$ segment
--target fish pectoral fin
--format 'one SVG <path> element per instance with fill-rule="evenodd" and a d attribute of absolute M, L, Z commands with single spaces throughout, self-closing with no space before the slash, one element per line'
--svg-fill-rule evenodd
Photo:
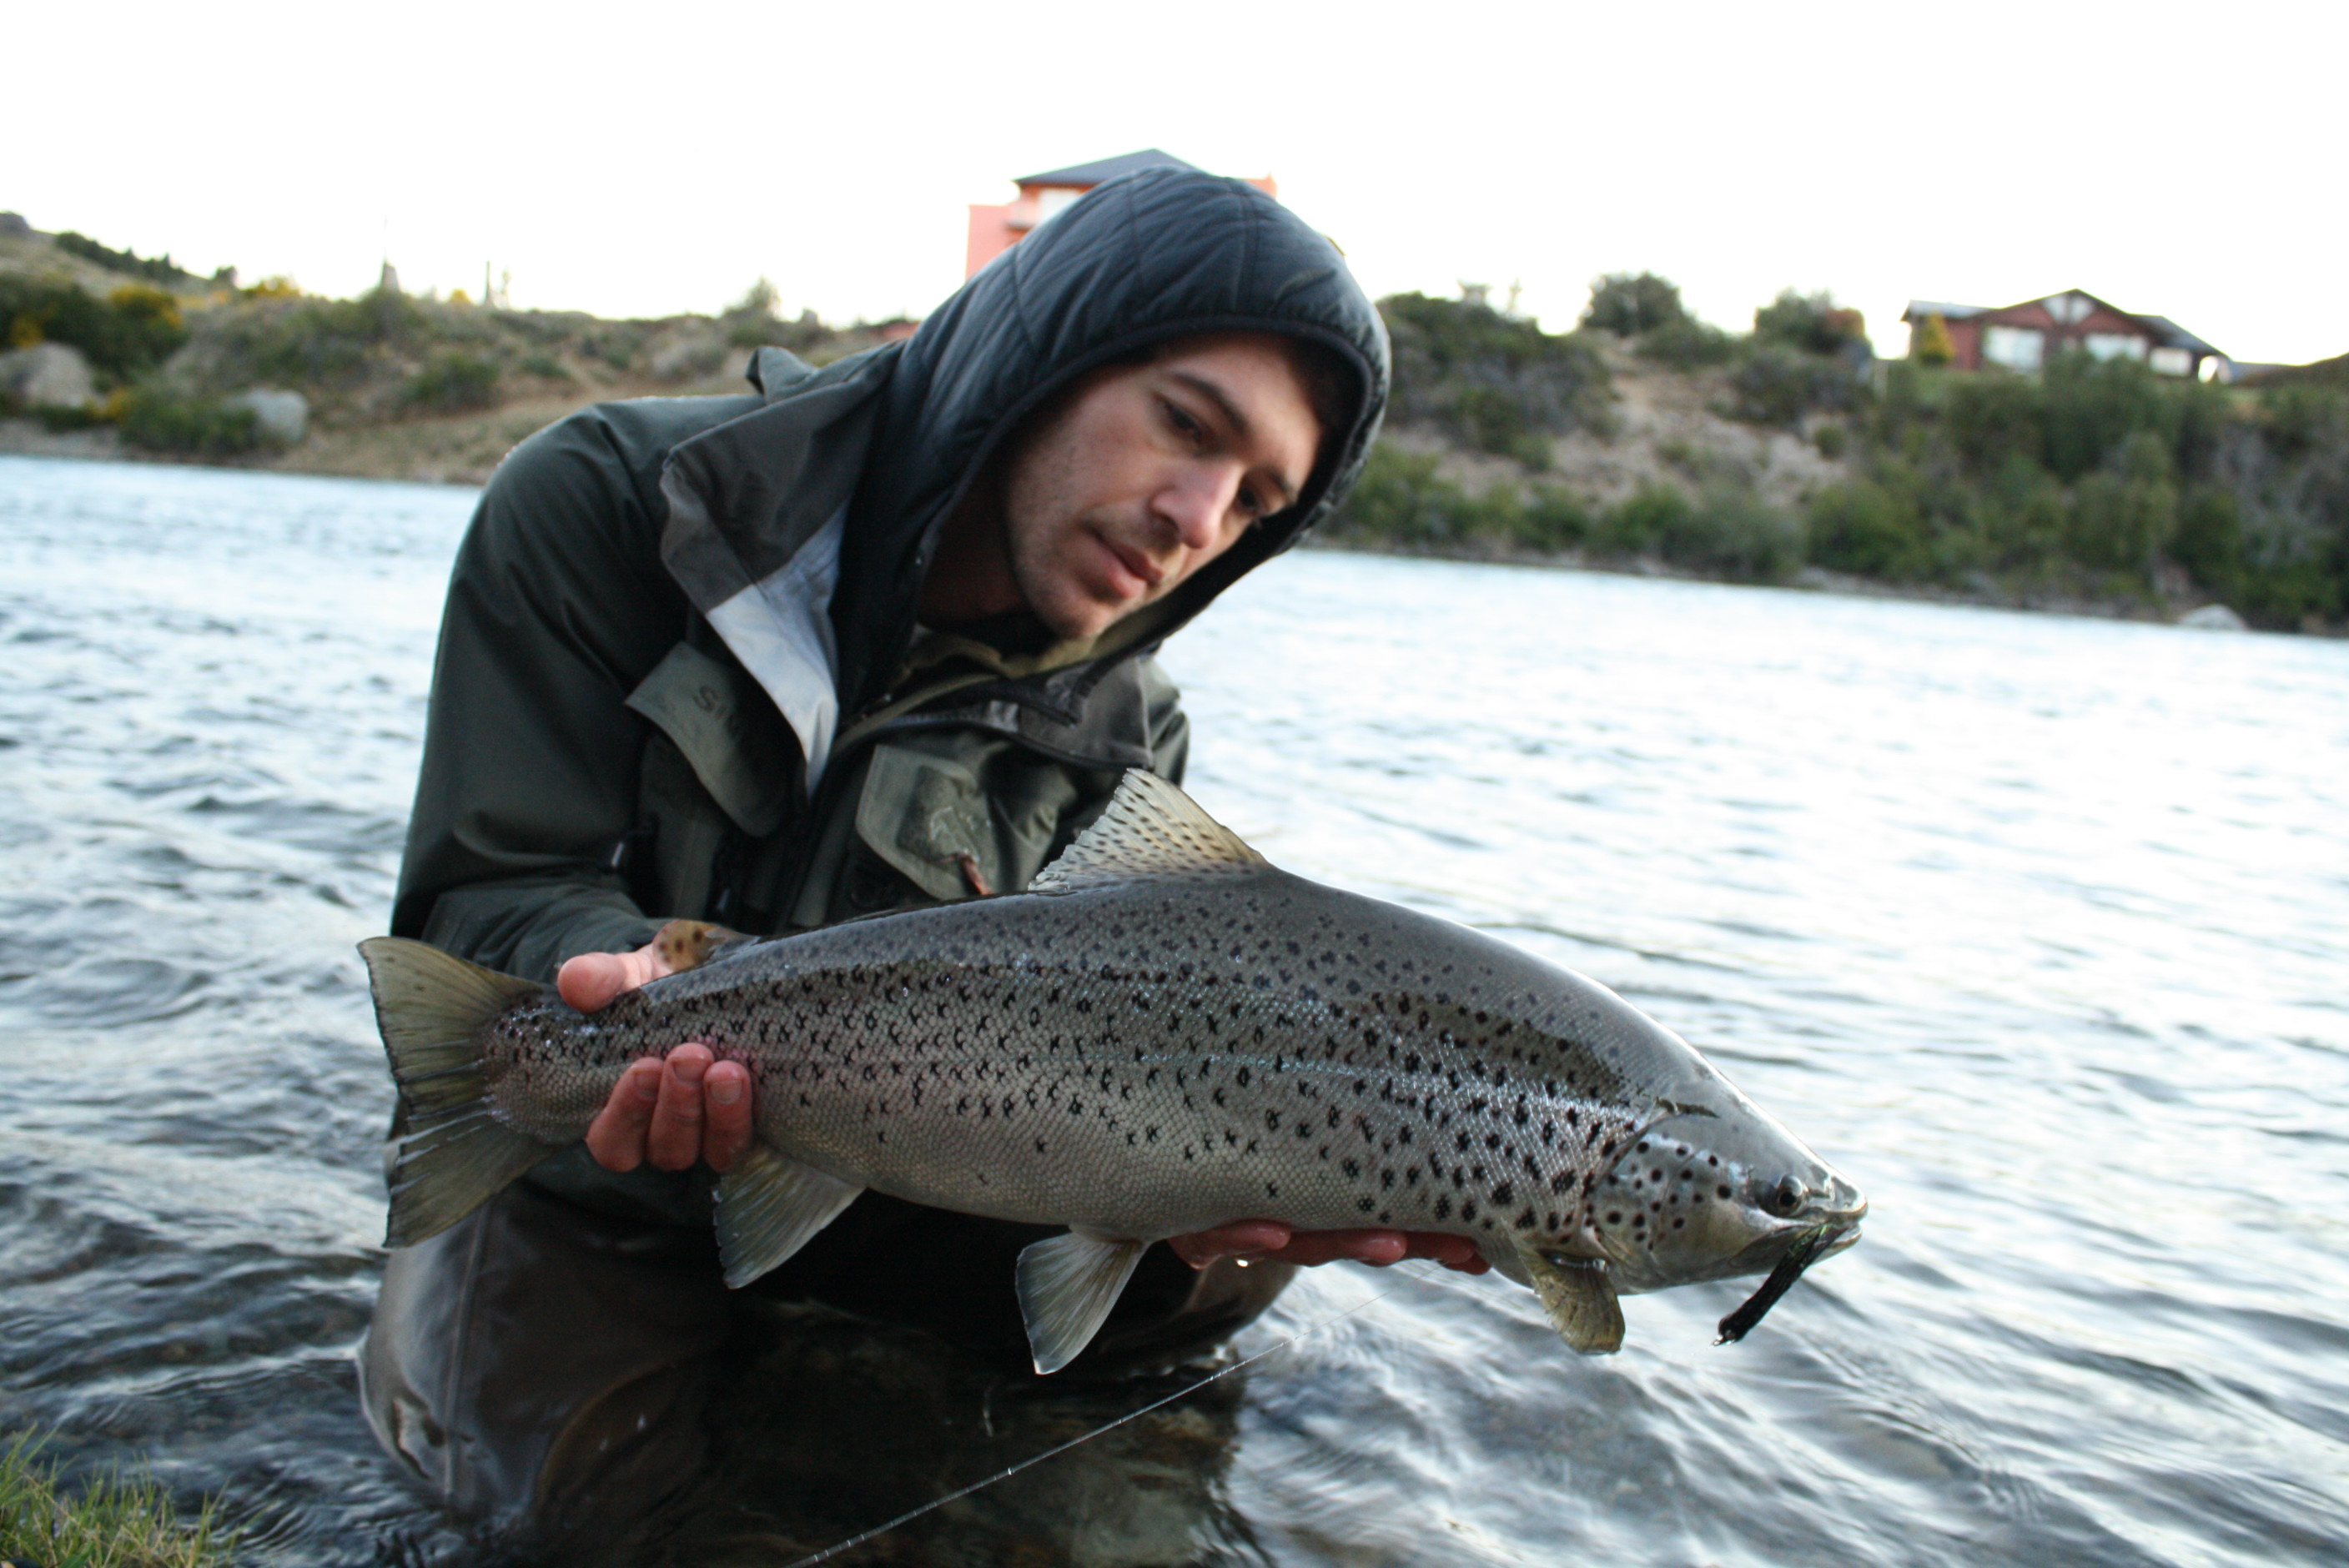
<path fill-rule="evenodd" d="M 846 1209 L 864 1189 L 781 1154 L 765 1145 L 754 1143 L 721 1179 L 717 1188 L 715 1220 L 726 1285 L 739 1289 L 784 1263 Z"/>
<path fill-rule="evenodd" d="M 1031 881 L 1029 892 L 1052 893 L 1156 876 L 1244 872 L 1265 868 L 1269 863 L 1237 835 L 1216 821 L 1174 784 L 1138 768 L 1126 770 L 1103 814 L 1062 853 Z"/>
<path fill-rule="evenodd" d="M 1016 1274 L 1017 1292 L 1037 1371 L 1041 1374 L 1056 1372 L 1076 1357 L 1094 1337 L 1117 1300 L 1148 1243 L 1091 1237 L 1074 1231 L 1030 1244 L 1019 1256 Z"/>
<path fill-rule="evenodd" d="M 680 974 L 700 966 L 728 948 L 755 940 L 744 934 L 709 922 L 678 918 L 667 922 L 655 936 L 655 946 L 672 974 Z"/>
<path fill-rule="evenodd" d="M 1557 1259 L 1532 1246 L 1519 1246 L 1519 1259 L 1549 1317 L 1570 1348 L 1583 1355 L 1612 1354 L 1621 1347 L 1626 1326 L 1613 1284 L 1603 1259 Z"/>

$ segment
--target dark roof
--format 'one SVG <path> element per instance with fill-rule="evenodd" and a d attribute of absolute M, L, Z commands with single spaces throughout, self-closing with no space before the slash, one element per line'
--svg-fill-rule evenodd
<path fill-rule="evenodd" d="M 2137 314 L 2135 318 L 2153 329 L 2163 346 L 2187 349 L 2199 354 L 2224 356 L 2220 350 L 2163 316 L 2147 314 Z"/>
<path fill-rule="evenodd" d="M 1930 315 L 1939 315 L 1946 321 L 1961 319 L 1981 314 L 1989 307 L 1926 301 L 1912 301 L 1909 304 L 1902 316 L 1903 321 L 1921 321 Z"/>
<path fill-rule="evenodd" d="M 1197 171 L 1195 166 L 1158 149 L 1146 150 L 1046 172 L 1019 177 L 1014 182 L 1019 185 L 1092 186 L 1143 169 L 1167 168 Z"/>

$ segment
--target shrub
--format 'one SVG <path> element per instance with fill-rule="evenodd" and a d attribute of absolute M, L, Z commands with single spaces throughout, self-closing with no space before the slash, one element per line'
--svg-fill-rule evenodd
<path fill-rule="evenodd" d="M 2098 468 L 2133 435 L 2143 433 L 2155 437 L 2161 446 L 2174 448 L 2180 428 L 2184 388 L 2167 382 L 2143 364 L 2122 357 L 2100 363 L 2084 353 L 2056 355 L 2041 376 L 2044 463 L 2061 479 L 2073 481 Z"/>
<path fill-rule="evenodd" d="M 1758 344 L 1779 344 L 1798 352 L 1821 356 L 1837 355 L 1848 345 L 1866 343 L 1863 315 L 1857 310 L 1836 305 L 1829 292 L 1806 295 L 1787 288 L 1770 304 L 1756 309 L 1754 335 Z"/>
<path fill-rule="evenodd" d="M 1813 408 L 1842 410 L 1857 402 L 1857 386 L 1848 369 L 1837 361 L 1791 350 L 1779 343 L 1760 344 L 1731 377 L 1735 417 L 1758 424 L 1790 428 L 1799 424 L 1804 415 Z"/>
<path fill-rule="evenodd" d="M 2170 555 L 2206 589 L 2220 599 L 2232 602 L 2241 597 L 2244 583 L 2240 504 L 2232 493 L 2215 485 L 2202 484 L 2189 490 L 2178 508 L 2176 529 L 2170 543 Z"/>
<path fill-rule="evenodd" d="M 1851 433 L 1848 427 L 1838 423 L 1826 422 L 1814 430 L 1812 437 L 1813 444 L 1823 457 L 1830 460 L 1840 460 L 1849 449 Z"/>
<path fill-rule="evenodd" d="M 196 281 L 194 276 L 174 263 L 167 253 L 158 258 L 142 258 L 127 250 L 115 250 L 71 230 L 55 235 L 55 242 L 59 250 L 114 271 L 142 276 L 158 284 Z M 224 268 L 222 273 L 233 275 L 234 268 Z"/>
<path fill-rule="evenodd" d="M 1532 501 L 1522 508 L 1517 520 L 1517 542 L 1529 549 L 1552 552 L 1568 549 L 1582 543 L 1592 531 L 1594 521 L 1590 508 L 1575 495 L 1552 485 L 1535 486 Z"/>
<path fill-rule="evenodd" d="M 2062 555 L 2070 521 L 2068 505 L 2061 485 L 2035 461 L 2019 453 L 2010 452 L 1994 476 L 1968 495 L 1965 509 L 1967 527 L 1982 540 L 1992 563 L 2004 567 L 2037 570 Z"/>
<path fill-rule="evenodd" d="M 2288 459 L 2305 457 L 2329 446 L 2349 444 L 2349 390 L 2320 384 L 2291 385 L 2262 392 L 2258 403 L 2266 438 L 2278 454 Z"/>
<path fill-rule="evenodd" d="M 1711 486 L 1693 508 L 1666 509 L 1660 517 L 1656 542 L 1657 552 L 1674 564 L 1737 581 L 1767 582 L 1782 581 L 1803 562 L 1804 531 L 1799 519 L 1769 505 L 1749 489 L 1729 486 Z"/>
<path fill-rule="evenodd" d="M 128 285 L 103 301 L 69 284 L 36 282 L 26 278 L 0 277 L 0 320 L 9 346 L 27 346 L 47 340 L 76 347 L 102 377 L 117 380 L 129 379 L 160 363 L 187 341 L 175 296 L 143 285 Z"/>
<path fill-rule="evenodd" d="M 2085 564 L 2149 575 L 2157 554 L 2168 545 L 2177 527 L 2178 503 L 2168 451 L 2151 431 L 2134 432 L 2116 449 L 2106 468 L 2085 477 L 2075 487 L 2071 523 L 2065 542 L 2072 555 Z"/>
<path fill-rule="evenodd" d="M 1592 281 L 1590 301 L 1579 321 L 1582 329 L 1608 331 L 1620 337 L 1632 337 L 1688 320 L 1677 286 L 1656 273 L 1609 273 Z"/>
<path fill-rule="evenodd" d="M 518 363 L 517 369 L 523 374 L 549 380 L 567 382 L 574 379 L 568 368 L 550 355 L 541 352 L 526 356 Z"/>
<path fill-rule="evenodd" d="M 1943 316 L 1939 312 L 1930 313 L 1924 323 L 1915 330 L 1910 346 L 1910 357 L 1920 364 L 1930 366 L 1943 366 L 1951 363 L 1955 356 L 1954 344 Z"/>
<path fill-rule="evenodd" d="M 1848 573 L 1897 580 L 1913 580 L 1928 575 L 1933 562 L 1923 518 L 1911 498 L 1873 480 L 1859 480 L 1824 488 L 1809 503 L 1807 554 L 1816 565 Z"/>
<path fill-rule="evenodd" d="M 435 355 L 409 383 L 403 398 L 411 407 L 440 412 L 479 410 L 497 406 L 502 368 L 494 361 L 460 350 L 444 350 Z"/>
<path fill-rule="evenodd" d="M 1533 322 L 1506 317 L 1483 305 L 1413 294 L 1391 296 L 1381 302 L 1395 352 L 1393 416 L 1399 423 L 1428 424 L 1477 449 L 1516 459 L 1536 468 L 1547 466 L 1549 437 L 1577 428 L 1608 429 L 1612 422 L 1607 368 L 1588 342 L 1546 334 Z"/>
<path fill-rule="evenodd" d="M 1996 368 L 1954 377 L 1946 393 L 1942 418 L 1954 447 L 1968 466 L 1977 470 L 1994 470 L 2009 458 L 2019 457 L 2036 468 L 2043 462 L 2044 450 L 2044 408 L 2039 382 Z"/>
<path fill-rule="evenodd" d="M 1606 512 L 1591 533 L 1591 544 L 1601 552 L 1618 554 L 1657 553 L 1664 538 L 1688 531 L 1693 509 L 1687 496 L 1674 486 L 1651 482 L 1640 487 L 1633 495 Z"/>
<path fill-rule="evenodd" d="M 1641 356 L 1682 371 L 1726 364 L 1734 358 L 1738 346 L 1732 335 L 1693 318 L 1684 318 L 1648 329 L 1640 335 L 1636 352 Z"/>
<path fill-rule="evenodd" d="M 122 438 L 129 444 L 162 453 L 214 458 L 254 452 L 265 443 L 255 411 L 207 398 L 181 397 L 159 389 L 142 388 L 133 393 L 124 405 L 119 425 Z"/>

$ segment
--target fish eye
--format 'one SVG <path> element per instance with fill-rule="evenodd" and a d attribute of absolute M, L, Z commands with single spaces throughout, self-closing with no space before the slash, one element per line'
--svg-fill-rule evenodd
<path fill-rule="evenodd" d="M 1778 1182 L 1760 1198 L 1760 1205 L 1765 1212 L 1781 1218 L 1790 1217 L 1798 1211 L 1808 1195 L 1807 1187 L 1797 1178 L 1790 1174 L 1782 1177 Z"/>

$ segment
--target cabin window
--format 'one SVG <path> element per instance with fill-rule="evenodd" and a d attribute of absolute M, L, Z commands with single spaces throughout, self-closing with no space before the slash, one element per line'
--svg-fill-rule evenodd
<path fill-rule="evenodd" d="M 2185 348 L 2174 346 L 2162 346 L 2152 349 L 2148 357 L 2150 368 L 2162 375 L 2184 377 L 2191 375 L 2194 369 L 2192 354 Z"/>
<path fill-rule="evenodd" d="M 1048 221 L 1079 199 L 1085 192 L 1081 190 L 1061 187 L 1046 187 L 1040 190 L 1037 197 L 1039 223 Z"/>
<path fill-rule="evenodd" d="M 2032 372 L 2041 368 L 2044 354 L 2045 334 L 2038 329 L 1992 325 L 1984 331 L 1982 356 L 1989 361 L 2017 371 Z"/>
<path fill-rule="evenodd" d="M 2145 359 L 2149 346 L 2146 339 L 2132 335 L 2109 333 L 2091 333 L 2085 335 L 2084 346 L 2091 356 L 2102 362 L 2118 358 Z"/>

